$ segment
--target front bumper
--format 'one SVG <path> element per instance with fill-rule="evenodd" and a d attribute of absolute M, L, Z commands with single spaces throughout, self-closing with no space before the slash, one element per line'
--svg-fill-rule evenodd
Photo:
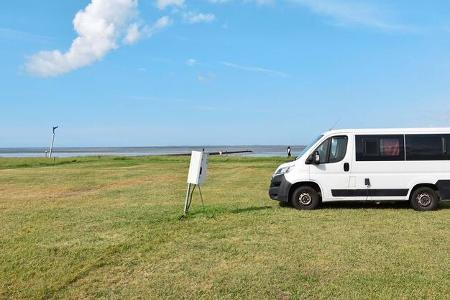
<path fill-rule="evenodd" d="M 289 202 L 289 192 L 292 185 L 286 179 L 284 175 L 279 175 L 274 177 L 273 176 L 270 186 L 269 191 L 269 195 L 272 200 L 276 200 L 282 202 Z"/>

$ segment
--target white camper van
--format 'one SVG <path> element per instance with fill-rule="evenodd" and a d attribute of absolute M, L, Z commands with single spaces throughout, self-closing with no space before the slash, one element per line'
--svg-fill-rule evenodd
<path fill-rule="evenodd" d="M 354 129 L 329 131 L 320 136 L 294 161 L 280 165 L 273 175 L 269 193 L 270 197 L 275 200 L 292 204 L 296 209 L 316 209 L 321 202 L 340 201 L 409 201 L 414 209 L 424 211 L 437 209 L 440 200 L 450 200 L 450 128 L 425 128 L 421 129 Z"/>

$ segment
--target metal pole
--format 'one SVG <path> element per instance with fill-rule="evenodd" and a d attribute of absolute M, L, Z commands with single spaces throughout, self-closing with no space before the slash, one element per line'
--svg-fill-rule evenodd
<path fill-rule="evenodd" d="M 202 204 L 203 209 L 205 212 L 205 208 L 202 194 L 201 190 L 200 185 L 198 187 L 199 191 Z"/>
<path fill-rule="evenodd" d="M 51 158 L 52 157 L 53 149 L 55 138 L 55 134 L 56 134 L 55 132 L 58 127 L 59 126 L 54 126 L 52 130 L 53 134 L 52 135 L 52 139 L 51 146 L 49 152 L 49 158 Z"/>
<path fill-rule="evenodd" d="M 186 216 L 189 209 L 190 203 L 190 197 L 192 196 L 191 193 L 191 185 L 189 182 L 187 189 L 186 197 L 185 199 L 184 212 L 184 216 Z"/>
<path fill-rule="evenodd" d="M 51 146 L 49 152 L 49 158 L 53 157 L 52 156 L 53 149 L 55 137 L 55 133 L 53 133 L 52 138 Z"/>

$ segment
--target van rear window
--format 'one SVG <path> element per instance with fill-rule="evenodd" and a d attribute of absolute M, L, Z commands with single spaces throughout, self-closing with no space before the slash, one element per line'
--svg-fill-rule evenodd
<path fill-rule="evenodd" d="M 449 135 L 443 135 L 431 134 L 427 135 L 421 134 L 415 134 L 413 135 L 406 135 L 406 159 L 411 161 L 424 160 L 445 160 L 449 159 L 447 147 L 448 147 Z"/>
<path fill-rule="evenodd" d="M 404 139 L 403 135 L 356 135 L 356 161 L 400 161 L 405 159 L 404 144 Z"/>

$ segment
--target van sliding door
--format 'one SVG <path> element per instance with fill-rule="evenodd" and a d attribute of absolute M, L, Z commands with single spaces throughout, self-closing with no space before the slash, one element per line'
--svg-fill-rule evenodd
<path fill-rule="evenodd" d="M 351 188 L 355 198 L 363 200 L 403 200 L 408 194 L 408 179 L 402 173 L 404 169 L 405 161 L 405 140 L 404 135 L 359 135 L 355 137 L 356 151 L 356 160 L 353 167 L 352 173 Z"/>

